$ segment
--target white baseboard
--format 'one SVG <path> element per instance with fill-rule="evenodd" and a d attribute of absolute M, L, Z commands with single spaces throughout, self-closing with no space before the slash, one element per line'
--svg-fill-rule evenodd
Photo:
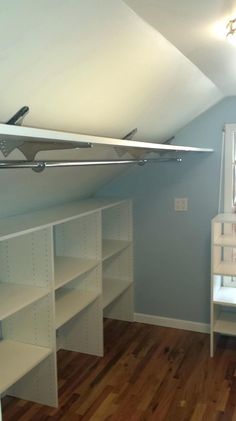
<path fill-rule="evenodd" d="M 137 322 L 166 327 L 192 331 L 203 333 L 210 333 L 210 325 L 208 324 L 189 321 L 186 320 L 176 319 L 151 315 L 139 313 L 135 313 L 134 316 L 134 320 Z"/>

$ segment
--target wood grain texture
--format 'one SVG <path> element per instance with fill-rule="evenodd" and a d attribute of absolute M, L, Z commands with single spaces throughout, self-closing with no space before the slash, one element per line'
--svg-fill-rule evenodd
<path fill-rule="evenodd" d="M 9 397 L 3 398 L 3 421 L 39 421 L 44 420 L 81 421 L 146 421 L 236 421 L 236 338 L 222 337 L 219 343 L 213 360 L 209 356 L 209 335 L 136 323 L 106 320 L 105 325 L 105 356 L 101 358 L 67 351 L 59 351 L 58 356 L 59 390 L 59 399 L 60 407 L 56 409 Z"/>

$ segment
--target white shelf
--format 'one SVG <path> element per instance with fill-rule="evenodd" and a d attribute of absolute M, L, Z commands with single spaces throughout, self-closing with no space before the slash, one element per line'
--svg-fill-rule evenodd
<path fill-rule="evenodd" d="M 86 259 L 60 256 L 55 256 L 55 289 L 59 288 L 71 281 L 77 277 L 84 274 L 98 265 L 98 262 L 95 260 Z"/>
<path fill-rule="evenodd" d="M 234 235 L 235 236 L 227 234 L 226 235 L 222 235 L 214 239 L 214 245 L 225 247 L 236 247 L 236 236 Z"/>
<path fill-rule="evenodd" d="M 221 312 L 219 316 L 213 327 L 213 331 L 217 333 L 219 333 L 227 335 L 236 335 L 236 313 L 230 312 Z"/>
<path fill-rule="evenodd" d="M 221 262 L 221 263 L 217 265 L 217 266 L 213 268 L 213 274 L 215 275 L 232 276 L 236 276 L 236 262 Z"/>
<path fill-rule="evenodd" d="M 70 132 L 56 131 L 52 130 L 20 126 L 14 125 L 0 124 L 0 135 L 4 135 L 4 139 L 10 141 L 16 141 L 18 140 L 26 142 L 28 140 L 32 142 L 32 137 L 37 141 L 48 143 L 46 142 L 53 142 L 58 143 L 63 142 L 74 142 L 76 147 L 78 143 L 88 143 L 96 145 L 116 146 L 121 146 L 129 149 L 132 148 L 158 150 L 170 151 L 195 152 L 213 152 L 214 149 L 193 147 L 177 145 L 172 145 L 153 142 L 137 141 L 112 138 L 80 134 Z"/>
<path fill-rule="evenodd" d="M 88 199 L 83 201 L 75 202 L 60 206 L 56 206 L 26 214 L 14 216 L 6 218 L 0 218 L 0 240 L 4 240 L 41 229 L 57 225 L 97 211 L 106 209 L 120 204 L 124 202 L 124 200 L 96 199 Z"/>
<path fill-rule="evenodd" d="M 97 298 L 99 297 L 99 293 L 96 291 L 83 291 L 74 289 L 62 288 L 57 291 L 56 300 L 56 330 L 84 309 L 90 304 Z"/>
<path fill-rule="evenodd" d="M 222 287 L 216 291 L 214 295 L 214 299 L 213 300 L 214 304 L 219 304 L 227 306 L 236 306 L 236 288 L 228 287 Z"/>
<path fill-rule="evenodd" d="M 45 288 L 31 286 L 31 285 L 27 286 L 19 284 L 4 283 L 0 283 L 0 321 L 6 318 L 27 306 L 31 304 L 45 296 L 50 292 L 49 289 Z"/>
<path fill-rule="evenodd" d="M 0 394 L 5 391 L 22 377 L 35 367 L 52 353 L 52 352 L 49 348 L 36 346 L 23 343 L 17 342 L 10 340 L 2 340 L 0 343 Z"/>
<path fill-rule="evenodd" d="M 103 308 L 105 308 L 110 304 L 124 292 L 124 291 L 133 284 L 129 281 L 127 281 L 116 279 L 103 279 Z"/>
<path fill-rule="evenodd" d="M 102 243 L 102 259 L 103 261 L 107 259 L 120 252 L 126 248 L 132 243 L 128 241 L 114 240 L 103 240 Z"/>
<path fill-rule="evenodd" d="M 234 213 L 222 213 L 224 214 L 219 214 L 215 217 L 213 218 L 212 222 L 215 223 L 236 223 L 236 214 Z"/>

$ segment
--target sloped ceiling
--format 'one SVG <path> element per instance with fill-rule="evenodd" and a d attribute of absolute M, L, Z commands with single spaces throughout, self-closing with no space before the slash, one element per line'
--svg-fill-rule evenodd
<path fill-rule="evenodd" d="M 123 2 L 118 0 L 41 0 L 35 3 L 31 0 L 2 0 L 0 20 L 0 50 L 1 54 L 0 79 L 1 105 L 0 120 L 3 121 L 16 110 L 25 104 L 30 106 L 30 114 L 27 120 L 27 125 L 118 137 L 137 126 L 139 130 L 138 138 L 160 141 L 169 136 L 195 116 L 221 98 L 220 90 L 193 64 L 158 32 L 144 21 Z"/>
<path fill-rule="evenodd" d="M 211 80 L 221 91 L 225 96 L 236 95 L 236 47 L 226 42 L 226 26 L 229 20 L 236 18 L 236 0 L 206 0 L 202 1 L 184 0 L 126 0 L 126 2 L 136 13 L 157 30 L 174 45 Z"/>
<path fill-rule="evenodd" d="M 0 18 L 0 121 L 4 122 L 22 106 L 27 104 L 30 108 L 30 113 L 25 120 L 25 125 L 53 129 L 66 130 L 82 133 L 116 137 L 122 137 L 134 127 L 138 127 L 138 133 L 135 138 L 141 140 L 163 141 L 173 134 L 197 115 L 224 97 L 220 86 L 201 70 L 186 55 L 164 37 L 159 31 L 159 20 L 153 22 L 143 11 L 152 11 L 153 6 L 161 6 L 164 11 L 164 1 L 128 1 L 129 5 L 120 0 L 41 0 L 37 2 L 30 0 L 2 0 Z M 111 167 L 94 169 L 50 170 L 43 175 L 34 175 L 29 178 L 29 171 L 6 171 L 0 178 L 1 207 L 0 214 L 23 207 L 23 202 L 36 206 L 65 198 L 89 194 L 124 169 Z M 65 158 L 114 157 L 115 151 L 95 147 L 93 151 L 54 152 L 45 156 L 53 158 Z M 8 192 L 1 196 L 7 183 L 9 187 Z M 168 7 L 177 3 L 173 1 L 166 1 Z M 12 157 L 20 158 L 20 154 L 15 153 Z M 22 197 L 22 191 L 26 184 L 27 188 Z"/>

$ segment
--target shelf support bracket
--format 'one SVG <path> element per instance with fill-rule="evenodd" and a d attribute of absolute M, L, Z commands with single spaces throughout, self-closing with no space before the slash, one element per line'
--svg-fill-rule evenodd
<path fill-rule="evenodd" d="M 46 143 L 35 140 L 25 142 L 22 138 L 22 140 L 12 140 L 0 139 L 0 150 L 5 157 L 9 157 L 7 156 L 16 149 L 20 150 L 26 159 L 33 161 L 38 152 L 42 151 L 51 150 L 77 149 L 84 148 L 88 148 L 92 147 L 92 143 L 59 142 L 61 143 L 53 142 L 48 142 Z M 5 124 L 10 125 L 22 125 L 23 120 L 26 115 L 29 111 L 29 106 L 23 106 L 20 110 L 9 119 Z"/>

